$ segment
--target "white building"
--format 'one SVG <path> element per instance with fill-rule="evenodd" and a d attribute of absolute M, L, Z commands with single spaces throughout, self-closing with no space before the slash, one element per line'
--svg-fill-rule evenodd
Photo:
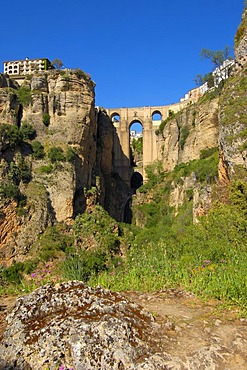
<path fill-rule="evenodd" d="M 222 65 L 216 68 L 212 73 L 212 74 L 214 78 L 214 86 L 217 87 L 218 87 L 221 81 L 229 78 L 229 76 L 231 68 L 232 67 L 234 66 L 235 62 L 234 60 L 225 60 Z"/>
<path fill-rule="evenodd" d="M 32 59 L 26 58 L 25 60 L 9 61 L 4 62 L 4 74 L 8 74 L 10 76 L 21 76 L 31 74 L 35 72 L 39 72 L 53 68 L 52 67 L 51 63 L 47 58 L 39 59 Z"/>

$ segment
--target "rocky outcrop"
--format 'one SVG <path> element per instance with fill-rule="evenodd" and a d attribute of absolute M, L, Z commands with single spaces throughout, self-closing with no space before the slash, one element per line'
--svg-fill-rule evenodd
<path fill-rule="evenodd" d="M 152 315 L 136 304 L 132 303 L 118 293 L 113 293 L 100 288 L 92 289 L 77 281 L 73 281 L 52 286 L 47 285 L 29 294 L 18 299 L 16 305 L 7 319 L 8 324 L 0 349 L 0 369 L 25 369 L 40 370 L 49 368 L 53 370 L 62 365 L 67 368 L 80 369 L 142 369 L 147 368 L 151 370 L 157 368 L 166 369 L 159 354 L 159 344 L 157 340 L 157 331 L 158 327 L 155 323 Z"/>
<path fill-rule="evenodd" d="M 0 123 L 11 123 L 21 129 L 26 124 L 31 125 L 35 130 L 36 134 L 35 141 L 40 142 L 44 149 L 45 156 L 37 158 L 32 156 L 32 147 L 33 141 L 28 140 L 19 142 L 11 147 L 1 140 L 1 155 L 0 160 L 1 178 L 7 183 L 14 180 L 14 187 L 18 186 L 21 194 L 26 200 L 25 206 L 20 209 L 17 203 L 11 214 L 2 210 L 3 217 L 0 221 L 0 227 L 3 232 L 1 242 L 1 255 L 2 261 L 17 259 L 22 260 L 24 253 L 28 251 L 40 233 L 49 225 L 59 222 L 65 222 L 71 224 L 76 215 L 85 211 L 92 199 L 88 191 L 93 187 L 97 188 L 97 195 L 94 201 L 101 204 L 118 222 L 123 220 L 124 207 L 129 196 L 129 188 L 113 172 L 113 138 L 115 134 L 113 125 L 109 118 L 102 110 L 95 111 L 94 98 L 94 82 L 80 70 L 70 70 L 62 71 L 52 70 L 38 75 L 27 76 L 20 88 L 1 75 L 0 102 Z M 29 184 L 22 182 L 20 178 L 20 163 L 27 163 L 30 171 Z M 58 148 L 63 151 L 62 159 L 51 162 L 49 155 L 50 150 Z M 37 187 L 37 194 L 42 193 L 41 199 L 37 199 L 35 192 L 29 190 Z M 16 169 L 18 176 L 14 177 L 12 167 Z"/>
<path fill-rule="evenodd" d="M 16 261 L 22 261 L 26 259 L 29 251 L 33 243 L 36 239 L 38 235 L 44 232 L 45 228 L 53 224 L 55 220 L 55 215 L 51 203 L 49 195 L 45 188 L 42 184 L 34 182 L 27 185 L 26 193 L 28 200 L 28 206 L 20 213 L 21 210 L 14 201 L 1 204 L 0 233 L 0 264 L 9 265 Z"/>
<path fill-rule="evenodd" d="M 199 102 L 184 109 L 173 118 L 167 122 L 162 135 L 159 135 L 159 146 L 165 172 L 166 171 L 171 171 L 177 164 L 195 159 L 199 159 L 201 150 L 213 147 L 218 146 L 218 135 L 219 131 L 218 122 L 218 98 L 211 99 L 201 99 Z"/>
<path fill-rule="evenodd" d="M 104 110 L 99 110 L 97 118 L 98 123 L 97 138 L 97 150 L 96 173 L 100 180 L 98 185 L 99 191 L 99 203 L 107 210 L 110 215 L 118 221 L 124 221 L 124 212 L 127 201 L 132 196 L 131 190 L 128 185 L 124 183 L 118 174 L 114 172 L 113 164 L 114 160 L 114 138 L 116 134 L 116 130 L 109 117 Z"/>
<path fill-rule="evenodd" d="M 71 369 L 76 370 L 112 370 L 116 369 L 129 370 L 166 370 L 170 369 L 185 370 L 195 369 L 210 370 L 220 369 L 243 370 L 246 366 L 246 320 L 235 320 L 228 311 L 217 313 L 215 302 L 204 304 L 191 294 L 173 289 L 169 289 L 155 293 L 130 293 L 122 294 L 110 292 L 99 287 L 93 289 L 78 281 L 71 281 L 54 285 L 46 285 L 29 294 L 18 299 L 13 309 L 7 317 L 7 326 L 1 339 L 0 350 L 0 366 L 2 370 L 16 369 L 21 370 Z M 155 320 L 148 310 L 155 312 Z"/>
<path fill-rule="evenodd" d="M 234 50 L 236 66 L 236 70 L 239 70 L 243 68 L 247 61 L 247 9 L 245 9 L 242 15 L 242 20 L 240 26 L 239 26 L 235 36 L 235 41 Z"/>
<path fill-rule="evenodd" d="M 221 151 L 220 166 L 221 169 L 225 169 L 226 177 L 231 179 L 235 177 L 246 178 L 247 160 L 247 143 L 246 138 L 247 122 L 246 118 L 247 112 L 247 75 L 246 71 L 247 55 L 247 9 L 243 13 L 242 20 L 235 37 L 235 51 L 236 67 L 231 77 L 226 82 L 221 95 L 219 105 L 219 114 L 220 128 L 219 139 Z"/>

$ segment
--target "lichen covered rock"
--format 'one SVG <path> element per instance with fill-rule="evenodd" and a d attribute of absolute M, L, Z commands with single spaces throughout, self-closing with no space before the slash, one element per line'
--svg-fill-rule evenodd
<path fill-rule="evenodd" d="M 118 293 L 112 293 L 99 287 L 94 290 L 77 281 L 53 285 L 47 285 L 38 289 L 32 293 L 18 299 L 14 308 L 7 318 L 8 325 L 0 349 L 0 369 L 7 369 L 13 368 L 22 369 L 55 369 L 59 366 L 64 365 L 69 368 L 78 369 L 152 369 L 157 368 L 164 369 L 167 367 L 157 367 L 161 360 L 159 354 L 155 355 L 152 361 L 148 359 L 158 351 L 159 345 L 154 339 L 154 333 L 158 328 L 151 314 L 138 305 L 129 301 Z"/>

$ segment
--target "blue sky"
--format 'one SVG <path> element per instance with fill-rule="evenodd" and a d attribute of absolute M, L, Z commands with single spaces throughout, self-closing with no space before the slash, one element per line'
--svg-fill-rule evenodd
<path fill-rule="evenodd" d="M 227 46 L 233 47 L 234 36 L 241 19 L 244 0 L 114 0 L 35 1 L 31 0 L 18 1 L 0 0 L 1 14 L 0 29 L 1 33 L 0 60 L 1 66 L 3 61 L 30 58 L 41 58 L 46 57 L 51 60 L 59 57 L 67 68 L 80 68 L 91 75 L 96 84 L 96 104 L 108 108 L 165 105 L 176 102 L 189 90 L 195 87 L 194 79 L 197 74 L 204 74 L 212 70 L 211 63 L 200 58 L 201 48 L 219 50 Z M 0 71 L 4 71 L 2 65 Z"/>

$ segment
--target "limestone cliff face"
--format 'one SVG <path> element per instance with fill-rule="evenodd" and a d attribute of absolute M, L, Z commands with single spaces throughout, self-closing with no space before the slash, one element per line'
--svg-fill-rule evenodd
<path fill-rule="evenodd" d="M 171 171 L 177 164 L 195 159 L 199 159 L 201 150 L 213 147 L 218 146 L 218 136 L 219 132 L 218 121 L 218 99 L 217 97 L 211 100 L 201 101 L 190 106 L 183 110 L 167 123 L 164 129 L 163 134 L 159 136 L 159 145 L 163 164 L 165 171 Z"/>
<path fill-rule="evenodd" d="M 39 234 L 43 232 L 47 226 L 60 222 L 71 223 L 74 217 L 79 213 L 84 212 L 90 201 L 87 190 L 93 186 L 97 188 L 97 201 L 108 210 L 110 214 L 118 220 L 122 220 L 123 209 L 127 198 L 127 189 L 120 186 L 114 186 L 115 181 L 112 173 L 113 157 L 113 142 L 114 128 L 108 117 L 101 112 L 96 113 L 94 101 L 94 82 L 81 71 L 54 71 L 28 77 L 20 87 L 1 75 L 0 84 L 0 125 L 5 123 L 15 125 L 21 130 L 25 124 L 31 125 L 36 131 L 35 140 L 25 140 L 11 148 L 8 141 L 3 136 L 0 141 L 1 156 L 0 161 L 0 171 L 2 182 L 8 184 L 11 177 L 12 184 L 26 199 L 24 206 L 20 201 L 9 202 L 1 198 L 1 215 L 0 224 L 1 240 L 0 259 L 7 263 L 15 259 L 22 260 Z M 32 144 L 37 141 L 43 146 L 45 155 L 39 158 L 33 157 Z M 63 152 L 62 159 L 51 162 L 50 150 L 58 147 Z M 21 169 L 24 165 L 30 170 L 30 177 L 28 181 L 23 181 L 21 177 Z M 116 191 L 112 193 L 114 187 Z"/>
<path fill-rule="evenodd" d="M 114 152 L 114 138 L 116 134 L 116 130 L 107 114 L 102 109 L 98 113 L 97 149 L 97 168 L 96 172 L 100 179 L 100 184 L 98 185 L 99 191 L 99 202 L 108 212 L 108 213 L 118 221 L 124 221 L 124 211 L 128 200 L 131 196 L 131 190 L 113 170 Z"/>
<path fill-rule="evenodd" d="M 222 92 L 219 105 L 220 134 L 219 139 L 221 151 L 221 157 L 220 166 L 225 174 L 225 178 L 231 179 L 237 177 L 246 178 L 247 160 L 247 140 L 246 142 L 247 121 L 246 117 L 247 113 L 247 9 L 243 13 L 241 25 L 240 25 L 235 37 L 235 51 L 236 67 L 231 76 L 227 81 Z"/>
<path fill-rule="evenodd" d="M 241 24 L 240 24 L 235 36 L 235 43 L 234 48 L 235 60 L 237 69 L 241 69 L 246 62 L 247 60 L 247 9 L 245 9 L 242 15 L 242 19 Z"/>
<path fill-rule="evenodd" d="M 13 124 L 17 124 L 18 117 L 21 113 L 21 108 L 16 93 L 18 87 L 19 86 L 10 79 L 1 74 L 0 75 L 0 122 L 3 122 Z"/>
<path fill-rule="evenodd" d="M 201 151 L 207 149 L 218 147 L 219 133 L 218 111 L 219 97 L 210 93 L 203 97 L 196 103 L 185 108 L 168 121 L 165 126 L 162 134 L 158 138 L 158 146 L 160 149 L 160 158 L 163 163 L 163 167 L 165 171 L 172 171 L 176 165 L 187 162 L 200 159 Z M 176 213 L 179 207 L 188 199 L 188 193 L 192 191 L 193 207 L 193 216 L 195 223 L 198 216 L 206 212 L 210 207 L 212 202 L 211 197 L 211 184 L 201 184 L 193 173 L 187 177 L 184 177 L 179 181 L 172 182 L 170 186 L 170 193 L 169 202 L 170 206 L 174 207 Z"/>

